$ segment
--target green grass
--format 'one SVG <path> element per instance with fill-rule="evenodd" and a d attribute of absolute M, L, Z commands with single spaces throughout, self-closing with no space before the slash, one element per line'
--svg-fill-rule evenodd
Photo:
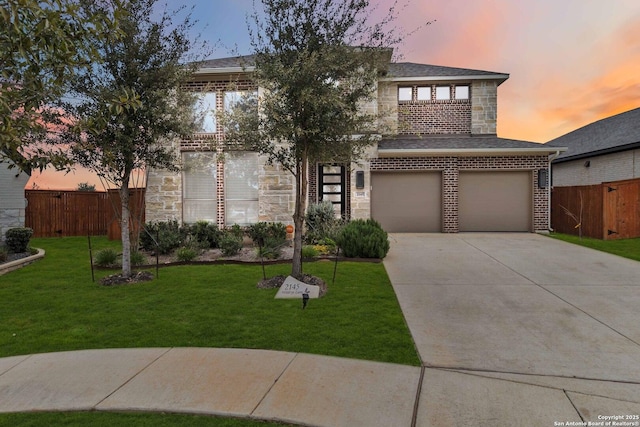
<path fill-rule="evenodd" d="M 95 348 L 170 347 L 222 347 L 268 349 L 319 354 L 413 365 L 419 365 L 419 360 L 383 264 L 340 262 L 335 285 L 331 285 L 333 262 L 306 263 L 305 272 L 319 276 L 329 284 L 328 293 L 322 299 L 312 300 L 304 311 L 300 300 L 275 300 L 276 290 L 259 290 L 255 286 L 262 277 L 261 266 L 229 265 L 203 265 L 177 266 L 160 269 L 159 277 L 150 282 L 128 285 L 105 287 L 92 282 L 86 238 L 32 239 L 31 246 L 45 248 L 45 258 L 31 265 L 0 277 L 0 357 L 25 354 Z M 117 246 L 119 242 L 110 242 L 103 238 L 92 238 L 93 250 Z M 267 266 L 267 275 L 286 274 L 291 270 L 289 265 Z M 96 279 L 114 271 L 96 271 Z"/>
<path fill-rule="evenodd" d="M 167 427 L 171 426 L 194 427 L 281 427 L 290 424 L 283 424 L 242 419 L 224 418 L 196 415 L 167 414 L 163 413 L 119 413 L 97 412 L 56 412 L 50 413 L 45 412 L 41 413 L 22 413 L 0 414 L 0 427 L 30 427 L 53 426 L 102 426 L 107 427 L 118 426 Z"/>
<path fill-rule="evenodd" d="M 603 240 L 584 237 L 581 240 L 578 236 L 556 233 L 551 233 L 550 236 L 557 239 L 572 243 L 617 255 L 634 260 L 640 261 L 640 238 L 615 240 Z"/>

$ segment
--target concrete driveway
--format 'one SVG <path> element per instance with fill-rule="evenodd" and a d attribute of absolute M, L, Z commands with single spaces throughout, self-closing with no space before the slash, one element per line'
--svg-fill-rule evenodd
<path fill-rule="evenodd" d="M 459 425 L 530 425 L 537 426 L 572 425 L 566 422 L 630 422 L 629 426 L 640 426 L 640 263 L 534 234 L 461 233 L 456 235 L 434 234 L 393 234 L 391 249 L 384 263 L 423 362 L 423 376 L 416 424 L 422 426 Z"/>

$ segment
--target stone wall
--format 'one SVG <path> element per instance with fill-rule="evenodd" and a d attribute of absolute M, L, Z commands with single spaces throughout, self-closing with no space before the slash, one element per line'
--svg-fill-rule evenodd
<path fill-rule="evenodd" d="M 498 83 L 495 81 L 486 81 L 473 81 L 471 87 L 472 110 L 471 113 L 471 133 L 475 135 L 488 134 L 497 134 L 497 91 Z"/>

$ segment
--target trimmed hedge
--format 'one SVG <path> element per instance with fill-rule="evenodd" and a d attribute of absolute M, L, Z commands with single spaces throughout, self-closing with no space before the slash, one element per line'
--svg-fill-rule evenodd
<path fill-rule="evenodd" d="M 33 234 L 33 230 L 31 228 L 23 227 L 19 227 L 13 228 L 7 230 L 5 234 L 6 240 L 5 244 L 8 250 L 13 253 L 19 253 L 26 252 L 28 249 L 30 240 Z"/>

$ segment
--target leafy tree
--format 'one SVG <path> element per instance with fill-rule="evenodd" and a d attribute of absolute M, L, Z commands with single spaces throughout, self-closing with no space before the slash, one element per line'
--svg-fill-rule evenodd
<path fill-rule="evenodd" d="M 88 15 L 102 14 L 111 17 L 118 16 L 119 32 L 106 31 L 92 39 L 99 53 L 99 58 L 88 72 L 79 71 L 72 83 L 71 99 L 75 100 L 61 106 L 68 112 L 70 125 L 65 140 L 71 147 L 71 156 L 76 162 L 93 171 L 110 186 L 118 188 L 121 202 L 122 255 L 122 276 L 131 276 L 131 255 L 129 191 L 132 172 L 140 169 L 161 168 L 177 171 L 178 158 L 170 143 L 177 138 L 190 136 L 194 128 L 193 108 L 196 97 L 192 94 L 179 88 L 190 79 L 196 65 L 188 66 L 195 43 L 187 36 L 194 24 L 189 12 L 181 23 L 174 24 L 173 19 L 179 11 L 157 10 L 155 0 L 82 0 L 82 13 Z"/>
<path fill-rule="evenodd" d="M 98 15 L 80 16 L 78 3 L 71 0 L 0 0 L 0 162 L 10 160 L 23 170 L 28 171 L 33 167 L 42 169 L 52 162 L 59 169 L 69 164 L 59 150 L 45 150 L 36 143 L 44 138 L 51 123 L 58 118 L 58 110 L 49 108 L 50 103 L 60 98 L 65 92 L 69 76 L 77 69 L 90 63 L 94 51 L 88 41 L 88 36 L 109 28 L 115 31 L 114 21 L 109 21 Z"/>
<path fill-rule="evenodd" d="M 95 185 L 94 185 L 84 182 L 80 183 L 79 183 L 77 187 L 77 191 L 84 191 L 91 192 L 96 190 Z"/>
<path fill-rule="evenodd" d="M 393 30 L 384 31 L 396 17 L 395 9 L 391 8 L 388 15 L 376 24 L 370 24 L 372 12 L 368 0 L 261 0 L 263 11 L 254 13 L 255 26 L 250 31 L 255 61 L 253 80 L 263 90 L 258 98 L 246 99 L 243 108 L 236 109 L 227 119 L 226 139 L 229 144 L 244 144 L 251 149 L 267 155 L 270 163 L 277 163 L 294 175 L 296 184 L 294 223 L 295 227 L 292 275 L 298 277 L 302 274 L 302 236 L 307 198 L 308 166 L 317 162 L 334 162 L 347 163 L 360 157 L 365 149 L 376 137 L 377 115 L 375 109 L 366 109 L 367 102 L 375 102 L 376 79 L 391 59 L 391 46 L 400 41 Z"/>

